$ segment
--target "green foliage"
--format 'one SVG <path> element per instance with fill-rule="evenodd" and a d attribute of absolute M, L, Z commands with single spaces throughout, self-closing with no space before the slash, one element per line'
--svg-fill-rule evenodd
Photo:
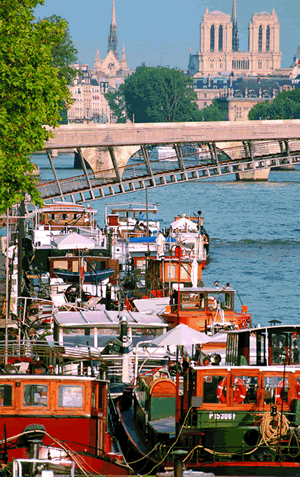
<path fill-rule="evenodd" d="M 248 116 L 249 120 L 270 119 L 300 119 L 300 89 L 296 89 L 291 91 L 284 91 L 277 96 L 273 101 L 265 101 L 256 105 L 249 111 Z"/>
<path fill-rule="evenodd" d="M 67 111 L 66 109 L 62 109 L 59 111 L 60 117 L 59 124 L 64 124 L 64 125 L 68 124 L 68 120 Z"/>
<path fill-rule="evenodd" d="M 199 121 L 223 121 L 224 119 L 224 114 L 219 107 L 217 101 L 213 100 L 212 104 L 205 108 L 199 111 Z"/>
<path fill-rule="evenodd" d="M 122 83 L 119 88 L 115 90 L 111 90 L 107 93 L 104 95 L 108 102 L 109 106 L 117 120 L 117 123 L 126 123 L 125 106 L 125 102 L 123 90 L 124 85 Z"/>
<path fill-rule="evenodd" d="M 75 48 L 71 39 L 70 35 L 69 26 L 68 22 L 59 16 L 53 15 L 45 18 L 41 21 L 47 21 L 54 24 L 64 27 L 64 34 L 61 39 L 52 46 L 51 53 L 53 58 L 52 65 L 53 66 L 59 69 L 59 76 L 64 77 L 68 85 L 72 85 L 75 78 L 77 74 L 77 70 L 76 70 L 70 66 L 77 62 L 77 56 L 78 52 Z"/>
<path fill-rule="evenodd" d="M 52 49 L 65 35 L 66 23 L 52 24 L 45 20 L 36 23 L 32 10 L 39 4 L 43 4 L 43 0 L 2 0 L 0 6 L 0 70 L 1 74 L 0 89 L 0 213 L 4 213 L 7 208 L 19 202 L 25 194 L 29 195 L 34 203 L 39 204 L 41 200 L 34 180 L 29 176 L 34 167 L 30 160 L 32 153 L 43 149 L 44 144 L 52 134 L 45 126 L 56 127 L 60 118 L 59 111 L 61 103 L 67 106 L 71 99 L 65 78 L 60 76 L 57 68 L 53 66 Z"/>
<path fill-rule="evenodd" d="M 160 122 L 172 122 L 191 121 L 196 119 L 198 110 L 196 103 L 197 98 L 193 88 L 193 80 L 181 71 L 164 67 L 140 67 L 132 75 L 128 77 L 115 95 L 107 95 L 110 106 L 114 113 L 118 118 L 119 122 L 124 122 L 125 117 L 121 115 L 120 110 L 123 106 L 128 119 L 137 123 Z"/>

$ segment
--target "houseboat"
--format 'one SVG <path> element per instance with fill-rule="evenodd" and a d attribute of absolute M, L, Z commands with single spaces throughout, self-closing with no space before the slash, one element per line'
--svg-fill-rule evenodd
<path fill-rule="evenodd" d="M 172 450 L 185 450 L 183 461 L 186 469 L 210 472 L 216 475 L 260 475 L 299 475 L 300 469 L 299 455 L 300 451 L 300 365 L 299 360 L 300 338 L 300 326 L 292 325 L 228 331 L 226 363 L 200 366 L 196 361 L 187 362 L 181 369 L 182 390 L 179 394 L 167 376 L 139 376 L 137 384 L 130 395 L 128 390 L 118 408 L 122 420 L 122 429 L 128 440 L 128 456 L 134 451 L 139 457 L 135 470 L 140 471 L 147 458 L 151 460 L 151 473 L 172 464 Z M 128 432 L 134 423 L 135 434 Z"/>
<path fill-rule="evenodd" d="M 104 379 L 103 368 L 103 361 L 99 352 L 90 348 L 81 350 L 71 345 L 63 347 L 56 343 L 25 341 L 9 341 L 6 346 L 1 345 L 0 403 L 1 407 L 0 426 L 2 430 L 2 435 L 0 459 L 2 463 L 2 469 L 9 471 L 12 462 L 18 459 L 34 459 L 29 475 L 41 475 L 42 470 L 50 471 L 60 465 L 62 461 L 68 467 L 74 466 L 74 473 L 89 475 L 127 475 L 132 472 L 122 456 L 116 437 L 109 435 L 108 390 L 108 381 Z"/>
<path fill-rule="evenodd" d="M 90 255 L 108 254 L 106 237 L 99 228 L 95 220 L 95 215 L 98 211 L 90 207 L 72 203 L 60 202 L 56 202 L 37 209 L 31 213 L 28 220 L 27 229 L 27 237 L 31 240 L 33 252 L 33 257 L 32 264 L 37 270 L 48 271 L 48 257 L 55 255 L 64 255 L 72 250 L 85 249 L 90 250 Z M 72 240 L 69 238 L 72 233 Z"/>
<path fill-rule="evenodd" d="M 241 309 L 239 312 L 235 311 L 235 298 L 236 290 L 229 286 L 229 282 L 226 286 L 222 286 L 216 281 L 214 287 L 190 287 L 178 288 L 173 291 L 172 300 L 172 304 L 166 307 L 165 311 L 162 315 L 171 328 L 180 323 L 184 324 L 199 331 L 205 331 L 212 334 L 222 330 L 229 330 L 235 328 L 249 328 L 251 325 L 251 316 L 246 305 L 241 305 Z"/>

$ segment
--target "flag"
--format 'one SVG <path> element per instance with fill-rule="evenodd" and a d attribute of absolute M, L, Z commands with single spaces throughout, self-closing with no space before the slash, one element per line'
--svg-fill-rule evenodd
<path fill-rule="evenodd" d="M 81 266 L 80 269 L 80 275 L 81 281 L 83 284 L 84 278 L 84 266 Z"/>
<path fill-rule="evenodd" d="M 125 302 L 125 306 L 127 310 L 127 311 L 131 311 L 132 310 L 132 306 L 131 305 L 127 295 L 126 294 Z"/>

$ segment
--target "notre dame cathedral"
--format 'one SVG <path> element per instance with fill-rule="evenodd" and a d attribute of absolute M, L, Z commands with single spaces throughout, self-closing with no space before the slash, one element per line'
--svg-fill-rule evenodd
<path fill-rule="evenodd" d="M 215 75 L 222 72 L 248 75 L 260 75 L 264 76 L 272 73 L 281 66 L 281 54 L 279 45 L 280 27 L 279 21 L 274 9 L 272 13 L 264 12 L 253 14 L 249 24 L 248 51 L 244 52 L 240 51 L 239 46 L 239 39 L 236 10 L 236 0 L 233 0 L 232 17 L 228 14 L 217 11 L 210 12 L 207 8 L 200 26 L 200 51 L 195 55 L 190 54 L 188 70 L 189 75 L 196 77 L 211 75 Z"/>

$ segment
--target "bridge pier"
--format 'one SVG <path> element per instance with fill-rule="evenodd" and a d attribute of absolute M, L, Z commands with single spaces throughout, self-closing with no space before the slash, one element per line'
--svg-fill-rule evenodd
<path fill-rule="evenodd" d="M 269 177 L 270 168 L 268 168 L 264 169 L 254 170 L 237 173 L 235 175 L 237 181 L 267 181 Z"/>
<path fill-rule="evenodd" d="M 119 180 L 121 179 L 126 165 L 131 156 L 140 149 L 140 146 L 118 146 L 114 147 L 110 146 L 108 147 L 99 147 L 81 148 L 81 152 L 82 156 L 89 167 L 95 174 L 100 173 L 104 171 L 108 174 L 106 178 L 111 178 L 115 177 Z M 81 166 L 80 156 L 77 151 L 78 158 Z"/>

